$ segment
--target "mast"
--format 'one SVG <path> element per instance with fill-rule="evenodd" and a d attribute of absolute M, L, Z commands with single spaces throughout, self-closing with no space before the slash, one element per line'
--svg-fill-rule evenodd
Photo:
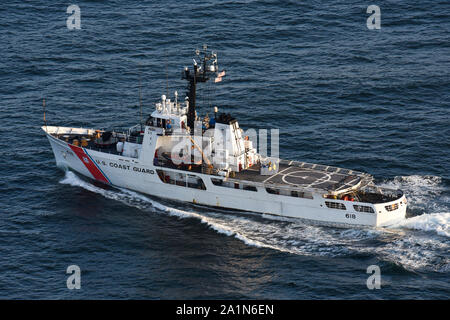
<path fill-rule="evenodd" d="M 203 50 L 202 54 L 197 48 L 196 54 L 200 60 L 199 65 L 195 59 L 193 59 L 193 68 L 192 72 L 187 66 L 182 73 L 182 78 L 188 81 L 188 88 L 187 96 L 189 100 L 188 108 L 187 121 L 187 125 L 190 129 L 191 136 L 194 134 L 194 130 L 196 102 L 196 93 L 197 83 L 202 83 L 206 82 L 210 80 L 211 76 L 217 74 L 218 69 L 217 60 L 217 54 L 213 52 L 207 52 L 207 46 L 203 44 Z"/>
<path fill-rule="evenodd" d="M 142 132 L 143 120 L 143 116 L 142 111 L 143 113 L 142 106 L 142 92 L 141 75 L 141 69 L 139 66 L 139 99 L 140 117 L 140 129 Z"/>

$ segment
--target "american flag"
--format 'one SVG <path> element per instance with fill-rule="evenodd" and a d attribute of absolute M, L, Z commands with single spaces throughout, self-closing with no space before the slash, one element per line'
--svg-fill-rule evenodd
<path fill-rule="evenodd" d="M 223 81 L 222 80 L 222 76 L 223 78 L 226 74 L 225 70 L 224 70 L 220 72 L 217 76 L 214 81 L 215 83 Z"/>

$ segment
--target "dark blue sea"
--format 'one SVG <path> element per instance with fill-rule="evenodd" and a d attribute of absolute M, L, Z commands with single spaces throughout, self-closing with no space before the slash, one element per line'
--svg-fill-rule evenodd
<path fill-rule="evenodd" d="M 450 7 L 448 1 L 218 1 L 50 1 L 5 1 L 0 7 L 0 153 L 2 158 L 0 188 L 0 299 L 427 299 L 449 299 L 450 295 Z M 220 84 L 199 88 L 199 112 L 204 115 L 212 104 L 236 117 L 243 129 L 280 129 L 280 153 L 282 158 L 332 165 L 373 173 L 378 183 L 402 189 L 408 197 L 408 218 L 390 228 L 339 228 L 293 219 L 278 219 L 257 214 L 197 207 L 105 186 L 57 168 L 49 143 L 40 127 L 43 123 L 42 99 L 46 98 L 46 118 L 49 125 L 102 128 L 131 126 L 139 122 L 139 77 L 142 83 L 144 114 L 149 114 L 162 94 L 186 91 L 180 70 L 192 63 L 193 51 L 205 44 L 218 53 L 220 69 L 227 69 L 227 75 Z M 381 30 L 368 30 L 366 8 L 373 3 L 381 8 Z M 68 5 L 77 4 L 81 11 L 81 30 L 69 30 L 66 25 Z M 81 268 L 81 290 L 68 290 L 66 267 L 75 264 Z M 368 290 L 366 268 L 375 264 L 381 269 L 381 289 Z"/>

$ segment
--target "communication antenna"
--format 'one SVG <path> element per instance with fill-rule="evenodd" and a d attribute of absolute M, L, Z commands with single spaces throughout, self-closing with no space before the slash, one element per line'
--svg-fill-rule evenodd
<path fill-rule="evenodd" d="M 140 114 L 140 118 L 141 132 L 142 130 L 143 117 L 142 102 L 142 92 L 141 75 L 141 66 L 139 63 L 139 100 Z"/>
<path fill-rule="evenodd" d="M 220 82 L 225 75 L 225 70 L 219 73 L 218 74 L 217 56 L 214 52 L 208 53 L 206 45 L 203 45 L 203 53 L 198 48 L 195 52 L 197 57 L 193 61 L 193 69 L 191 70 L 186 66 L 182 73 L 182 79 L 187 80 L 188 84 L 187 88 L 188 90 L 187 94 L 188 98 L 187 126 L 190 130 L 191 134 L 193 134 L 194 128 L 194 124 L 196 117 L 196 96 L 197 84 L 206 82 L 212 78 L 215 83 Z M 199 59 L 198 64 L 196 59 Z M 203 100 L 204 96 L 202 96 Z"/>
<path fill-rule="evenodd" d="M 45 102 L 45 98 L 43 98 L 43 120 L 46 128 L 46 132 L 48 132 L 47 127 L 46 116 L 46 112 L 45 108 L 46 106 Z"/>
<path fill-rule="evenodd" d="M 176 91 L 174 92 L 175 100 L 175 107 L 177 111 L 179 111 L 178 100 L 178 92 Z"/>
<path fill-rule="evenodd" d="M 169 97 L 169 93 L 168 76 L 168 68 L 167 53 L 167 49 L 165 49 L 165 61 L 166 77 L 166 96 Z"/>

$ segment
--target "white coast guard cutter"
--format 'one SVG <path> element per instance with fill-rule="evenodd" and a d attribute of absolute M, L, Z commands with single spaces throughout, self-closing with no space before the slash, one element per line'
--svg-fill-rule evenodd
<path fill-rule="evenodd" d="M 195 61 L 192 70 L 185 68 L 181 76 L 188 82 L 188 93 L 184 102 L 179 104 L 176 92 L 173 102 L 164 95 L 145 123 L 139 124 L 126 130 L 106 130 L 49 126 L 42 126 L 52 147 L 58 167 L 72 170 L 106 184 L 126 188 L 154 196 L 205 205 L 290 217 L 322 221 L 329 223 L 375 226 L 385 225 L 406 217 L 406 199 L 402 191 L 378 187 L 373 182 L 373 178 L 365 173 L 330 166 L 293 161 L 265 158 L 258 154 L 251 141 L 245 137 L 235 118 L 227 114 L 219 114 L 216 107 L 212 118 L 199 119 L 195 111 L 196 85 L 214 78 L 217 83 L 226 73 L 218 71 L 217 54 L 207 52 L 205 47 L 204 53 L 197 52 L 199 63 Z"/>

